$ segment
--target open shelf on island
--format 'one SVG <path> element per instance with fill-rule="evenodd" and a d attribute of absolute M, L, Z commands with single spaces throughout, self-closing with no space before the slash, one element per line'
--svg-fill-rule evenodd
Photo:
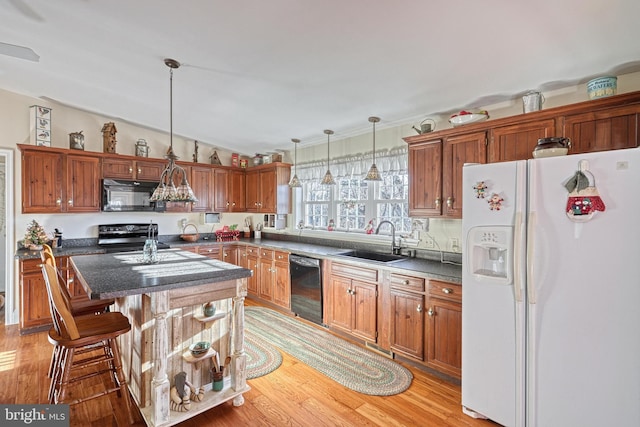
<path fill-rule="evenodd" d="M 217 312 L 212 316 L 205 316 L 202 314 L 198 314 L 194 315 L 194 318 L 199 321 L 204 323 L 205 322 L 209 322 L 213 321 L 218 320 L 225 317 L 228 313 L 226 312 Z"/>

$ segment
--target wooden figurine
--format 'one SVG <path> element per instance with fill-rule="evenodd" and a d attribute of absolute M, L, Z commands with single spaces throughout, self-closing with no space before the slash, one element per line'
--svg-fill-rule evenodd
<path fill-rule="evenodd" d="M 193 162 L 196 163 L 197 163 L 198 159 L 198 140 L 194 141 L 194 147 Z"/>
<path fill-rule="evenodd" d="M 102 129 L 103 137 L 103 149 L 105 153 L 116 153 L 116 136 L 117 130 L 114 122 L 109 122 L 104 124 Z"/>

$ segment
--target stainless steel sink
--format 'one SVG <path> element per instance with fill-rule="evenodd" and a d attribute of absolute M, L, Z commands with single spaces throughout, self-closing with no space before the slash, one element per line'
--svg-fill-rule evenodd
<path fill-rule="evenodd" d="M 364 250 L 351 250 L 341 253 L 337 254 L 337 255 L 357 258 L 386 263 L 401 261 L 407 258 L 405 257 L 396 255 L 377 252 Z"/>

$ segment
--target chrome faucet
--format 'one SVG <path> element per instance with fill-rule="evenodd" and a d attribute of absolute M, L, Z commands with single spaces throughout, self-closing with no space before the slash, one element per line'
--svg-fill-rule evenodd
<path fill-rule="evenodd" d="M 379 234 L 380 227 L 384 224 L 387 223 L 391 226 L 392 238 L 391 248 L 392 250 L 392 254 L 399 254 L 401 249 L 400 245 L 396 245 L 395 231 L 395 227 L 393 223 L 387 220 L 382 220 L 378 225 L 377 230 L 376 228 L 375 234 Z"/>

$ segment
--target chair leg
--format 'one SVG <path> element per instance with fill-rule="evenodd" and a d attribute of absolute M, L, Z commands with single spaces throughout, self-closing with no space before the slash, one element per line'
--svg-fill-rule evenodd
<path fill-rule="evenodd" d="M 120 397 L 124 399 L 125 404 L 129 419 L 130 424 L 134 424 L 134 420 L 131 408 L 131 398 L 129 394 L 127 383 L 122 368 L 122 364 L 118 347 L 115 339 L 109 339 L 109 347 L 113 356 L 112 361 L 116 378 L 120 387 Z"/>
<path fill-rule="evenodd" d="M 65 348 L 63 354 L 60 366 L 57 371 L 58 371 L 56 383 L 56 389 L 54 395 L 54 403 L 56 404 L 65 402 L 66 398 L 70 375 L 73 363 L 74 353 L 75 349 L 71 347 L 72 348 Z"/>

